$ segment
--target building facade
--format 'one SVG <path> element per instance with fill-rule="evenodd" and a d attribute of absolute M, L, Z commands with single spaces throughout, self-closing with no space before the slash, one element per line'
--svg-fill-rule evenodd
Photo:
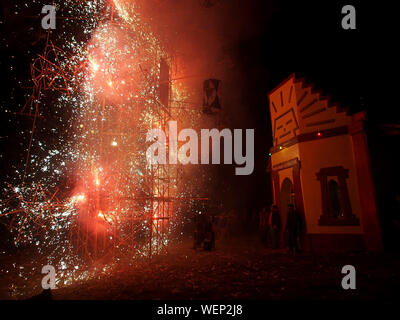
<path fill-rule="evenodd" d="M 328 97 L 324 97 L 303 79 L 296 79 L 294 73 L 269 93 L 269 102 L 273 139 L 273 146 L 270 151 L 272 188 L 274 201 L 280 208 L 283 226 L 285 227 L 288 203 L 292 203 L 303 217 L 302 245 L 306 250 L 321 251 L 334 250 L 344 251 L 364 249 L 374 251 L 382 250 L 382 243 L 367 142 L 363 124 L 366 116 L 363 112 L 351 115 L 339 106 L 331 104 Z"/>

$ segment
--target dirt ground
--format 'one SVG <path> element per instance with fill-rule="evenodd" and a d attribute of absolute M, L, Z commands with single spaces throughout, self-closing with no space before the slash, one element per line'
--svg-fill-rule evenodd
<path fill-rule="evenodd" d="M 228 243 L 217 243 L 216 251 L 208 252 L 192 249 L 190 241 L 170 247 L 168 255 L 155 257 L 150 262 L 144 261 L 129 269 L 116 270 L 111 274 L 97 279 L 55 290 L 53 294 L 53 299 L 227 299 L 338 299 L 342 300 L 391 299 L 399 296 L 400 284 L 400 256 L 396 254 L 370 254 L 366 253 L 324 254 L 301 253 L 293 256 L 282 250 L 275 251 L 261 247 L 255 239 Z M 342 275 L 341 270 L 343 266 L 350 264 L 356 268 L 356 290 L 344 290 L 341 286 Z"/>

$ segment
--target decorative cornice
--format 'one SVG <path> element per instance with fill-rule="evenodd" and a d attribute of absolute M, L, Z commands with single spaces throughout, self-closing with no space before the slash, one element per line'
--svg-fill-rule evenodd
<path fill-rule="evenodd" d="M 293 167 L 297 167 L 296 166 L 300 169 L 300 161 L 297 157 L 274 165 L 272 167 L 272 171 L 277 171 Z"/>
<path fill-rule="evenodd" d="M 308 133 L 301 134 L 279 145 L 270 148 L 270 152 L 272 153 L 276 153 L 283 150 L 285 148 L 287 148 L 298 143 L 303 142 L 332 137 L 340 135 L 348 134 L 349 130 L 347 126 L 342 126 L 340 127 L 332 128 L 327 130 L 315 131 Z"/>

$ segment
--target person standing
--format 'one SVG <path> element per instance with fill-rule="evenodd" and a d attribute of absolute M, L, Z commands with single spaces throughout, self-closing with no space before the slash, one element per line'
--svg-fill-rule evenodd
<path fill-rule="evenodd" d="M 209 251 L 210 251 L 215 248 L 215 236 L 213 228 L 213 220 L 212 216 L 207 216 L 206 219 L 204 227 L 204 237 L 203 246 L 204 250 Z"/>
<path fill-rule="evenodd" d="M 285 229 L 287 233 L 288 248 L 291 253 L 297 252 L 299 251 L 298 244 L 298 240 L 299 236 L 301 233 L 302 224 L 302 220 L 300 215 L 297 210 L 296 211 L 293 204 L 289 204 L 288 207 L 288 211 L 286 227 Z"/>
<path fill-rule="evenodd" d="M 263 207 L 263 208 L 259 213 L 259 228 L 261 241 L 264 246 L 267 247 L 268 245 L 269 240 L 267 239 L 269 238 L 268 233 L 268 212 L 267 207 Z"/>
<path fill-rule="evenodd" d="M 281 219 L 279 210 L 277 206 L 276 205 L 272 205 L 270 215 L 268 220 L 269 230 L 270 228 L 271 245 L 273 249 L 277 249 L 279 246 L 279 236 L 281 225 Z"/>
<path fill-rule="evenodd" d="M 202 215 L 200 215 L 196 214 L 194 219 L 195 221 L 194 235 L 193 239 L 194 239 L 193 249 L 195 249 L 195 250 L 200 247 L 201 247 L 202 244 L 204 239 L 204 220 Z"/>

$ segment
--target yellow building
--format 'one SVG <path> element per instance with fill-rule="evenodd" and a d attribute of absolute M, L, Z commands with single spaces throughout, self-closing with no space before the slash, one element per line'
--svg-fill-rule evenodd
<path fill-rule="evenodd" d="M 363 123 L 365 116 L 363 112 L 351 115 L 346 110 L 330 103 L 329 98 L 324 97 L 303 79 L 296 79 L 294 73 L 269 93 L 269 99 L 273 140 L 273 146 L 270 151 L 271 155 L 271 175 L 274 201 L 280 208 L 283 226 L 285 227 L 288 203 L 293 203 L 302 215 L 305 227 L 301 241 L 305 249 L 317 251 L 334 250 L 382 250 L 382 244 L 375 199 L 375 194 L 368 149 Z"/>

